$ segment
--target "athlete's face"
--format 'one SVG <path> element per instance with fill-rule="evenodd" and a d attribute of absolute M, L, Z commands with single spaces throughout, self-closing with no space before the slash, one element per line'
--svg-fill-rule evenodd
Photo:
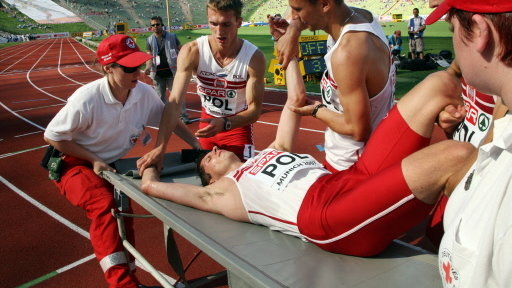
<path fill-rule="evenodd" d="M 320 0 L 313 4 L 306 0 L 289 0 L 289 5 L 292 10 L 292 15 L 293 19 L 297 20 L 306 25 L 309 29 L 313 31 L 322 29 L 322 25 L 324 19 L 322 9 L 322 4 Z"/>
<path fill-rule="evenodd" d="M 229 172 L 232 165 L 233 164 L 240 161 L 238 157 L 232 152 L 225 150 L 220 149 L 215 146 L 201 161 L 201 165 L 205 172 L 211 175 L 213 181 L 221 178 Z"/>
<path fill-rule="evenodd" d="M 238 37 L 237 35 L 238 29 L 242 23 L 242 18 L 237 18 L 234 11 L 219 11 L 214 9 L 208 8 L 208 22 L 214 41 L 218 45 L 222 48 L 234 44 Z"/>

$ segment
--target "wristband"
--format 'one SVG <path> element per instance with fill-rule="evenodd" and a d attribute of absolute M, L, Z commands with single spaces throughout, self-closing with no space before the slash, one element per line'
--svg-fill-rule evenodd
<path fill-rule="evenodd" d="M 231 121 L 227 118 L 229 117 L 225 117 L 221 118 L 224 120 L 224 131 L 227 131 L 231 129 Z"/>
<path fill-rule="evenodd" d="M 312 114 L 310 115 L 313 116 L 315 119 L 316 117 L 316 115 L 319 109 L 324 107 L 328 107 L 326 105 L 322 103 L 323 104 L 318 104 L 313 110 Z"/>

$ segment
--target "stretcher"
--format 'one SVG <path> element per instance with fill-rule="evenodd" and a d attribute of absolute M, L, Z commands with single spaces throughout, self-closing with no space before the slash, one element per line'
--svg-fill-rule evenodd
<path fill-rule="evenodd" d="M 103 177 L 114 185 L 116 189 L 140 205 L 171 229 L 185 238 L 224 267 L 227 273 L 229 287 L 408 287 L 423 288 L 442 287 L 437 264 L 437 256 L 411 245 L 396 241 L 385 251 L 376 257 L 363 258 L 331 253 L 324 251 L 312 244 L 282 233 L 274 231 L 262 226 L 234 221 L 223 216 L 202 211 L 145 195 L 139 188 L 139 180 L 122 174 L 135 167 L 135 159 L 126 159 L 121 163 L 115 163 L 118 173 L 108 172 L 103 173 Z M 166 154 L 165 167 L 173 167 L 168 175 L 162 175 L 162 181 L 193 184 L 200 185 L 200 181 L 191 165 L 181 163 L 179 152 Z M 173 247 L 172 233 L 168 233 L 167 244 L 168 256 L 179 253 L 179 247 Z M 169 259 L 170 263 L 178 275 L 184 272 L 181 262 Z M 169 283 L 165 284 L 154 275 L 165 287 L 170 287 Z"/>

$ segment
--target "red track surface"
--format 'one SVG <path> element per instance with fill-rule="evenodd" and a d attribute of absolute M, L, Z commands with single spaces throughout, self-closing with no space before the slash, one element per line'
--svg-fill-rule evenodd
<path fill-rule="evenodd" d="M 85 84 L 102 76 L 90 66 L 95 58 L 94 52 L 72 39 L 40 40 L 0 49 L 0 207 L 2 211 L 0 223 L 0 261 L 0 287 L 16 287 L 46 275 L 49 278 L 31 286 L 36 287 L 106 287 L 99 264 L 91 255 L 93 254 L 87 235 L 89 221 L 81 209 L 72 206 L 59 193 L 56 188 L 47 178 L 46 172 L 39 165 L 44 149 L 43 130 L 74 90 Z M 176 280 L 177 276 L 168 265 L 165 256 L 162 224 L 156 219 L 135 219 L 135 226 L 137 237 L 136 247 L 159 270 Z M 264 109 L 259 121 L 255 125 L 255 143 L 258 150 L 264 149 L 273 140 L 280 112 L 286 96 L 283 92 L 266 91 L 264 101 Z M 323 143 L 323 124 L 307 116 L 301 125 L 307 129 L 300 132 L 297 151 L 311 154 L 323 162 L 323 153 L 315 147 Z M 187 271 L 187 279 L 192 279 L 223 270 L 221 266 L 202 253 Z M 187 97 L 188 113 L 193 117 L 199 117 L 200 102 L 191 85 Z M 199 250 L 178 236 L 178 244 L 182 251 L 182 259 L 186 265 Z M 156 281 L 147 273 L 139 268 L 137 274 L 140 280 L 147 285 L 157 285 Z M 180 139 L 172 138 L 167 151 L 177 151 L 187 147 Z M 128 156 L 139 156 L 145 149 L 139 147 Z M 139 206 L 132 203 L 137 214 L 146 212 Z M 65 268 L 63 272 L 55 276 L 49 273 Z M 68 266 L 82 259 L 85 260 L 73 267 Z M 197 129 L 197 124 L 191 124 L 191 130 Z M 36 206 L 43 206 L 45 212 Z"/>

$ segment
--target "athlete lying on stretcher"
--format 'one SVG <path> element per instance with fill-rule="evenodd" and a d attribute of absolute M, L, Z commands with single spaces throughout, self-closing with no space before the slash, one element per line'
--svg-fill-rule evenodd
<path fill-rule="evenodd" d="M 471 144 L 447 140 L 428 147 L 436 117 L 447 105 L 457 105 L 460 101 L 460 83 L 451 70 L 433 73 L 409 92 L 389 113 L 372 135 L 361 158 L 350 169 L 332 174 L 310 155 L 291 153 L 300 124 L 300 117 L 287 108 L 291 106 L 301 107 L 305 103 L 303 82 L 295 59 L 289 66 L 286 72 L 287 81 L 293 81 L 288 92 L 288 100 L 282 112 L 275 140 L 269 147 L 243 164 L 233 153 L 213 148 L 198 164 L 204 187 L 185 184 L 160 182 L 155 168 L 149 168 L 144 172 L 141 187 L 144 193 L 198 209 L 223 215 L 234 220 L 264 225 L 270 228 L 305 239 L 328 251 L 359 256 L 370 256 L 380 253 L 396 238 L 422 221 L 429 213 L 441 193 L 450 191 L 459 181 L 469 167 L 474 150 Z"/>

